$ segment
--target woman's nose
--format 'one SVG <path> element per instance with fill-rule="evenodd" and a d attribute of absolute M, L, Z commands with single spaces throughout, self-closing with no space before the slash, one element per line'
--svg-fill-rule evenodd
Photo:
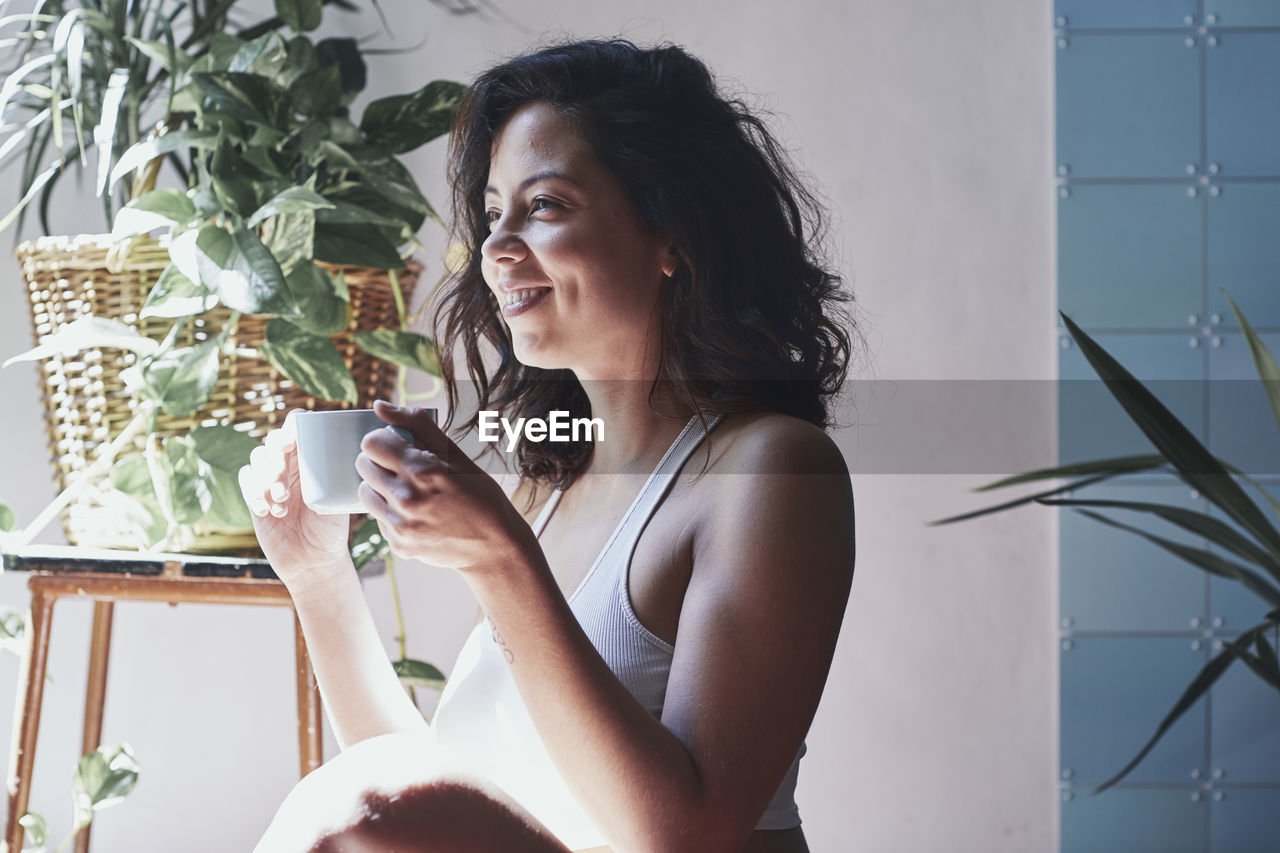
<path fill-rule="evenodd" d="M 521 237 L 506 224 L 508 220 L 504 217 L 497 220 L 493 225 L 489 235 L 481 246 L 482 259 L 491 263 L 500 263 L 504 262 L 513 263 L 521 260 L 527 255 L 527 247 Z"/>

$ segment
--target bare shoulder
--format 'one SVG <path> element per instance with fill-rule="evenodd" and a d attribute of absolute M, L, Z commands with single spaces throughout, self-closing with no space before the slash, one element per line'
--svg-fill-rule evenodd
<path fill-rule="evenodd" d="M 854 505 L 848 467 L 838 446 L 821 428 L 800 419 L 776 413 L 731 416 L 708 437 L 710 444 L 697 521 L 693 525 L 695 569 L 740 573 L 744 564 L 755 564 L 761 572 L 779 571 L 802 553 L 810 565 L 828 565 L 837 584 L 851 574 L 854 549 Z"/>
<path fill-rule="evenodd" d="M 776 412 L 732 415 L 708 437 L 711 464 L 707 469 L 719 473 L 774 475 L 832 475 L 847 479 L 849 475 L 847 465 L 839 448 L 827 433 L 819 427 L 805 420 Z"/>

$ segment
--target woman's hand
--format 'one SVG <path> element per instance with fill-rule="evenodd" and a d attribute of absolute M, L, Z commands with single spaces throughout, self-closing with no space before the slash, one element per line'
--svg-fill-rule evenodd
<path fill-rule="evenodd" d="M 249 464 L 239 471 L 239 482 L 243 495 L 253 517 L 254 528 L 264 553 L 278 576 L 291 587 L 301 581 L 320 578 L 326 571 L 350 571 L 348 548 L 349 517 L 345 515 L 319 515 L 306 506 L 302 499 L 297 458 L 294 410 L 288 414 L 282 427 L 268 432 L 262 445 L 252 452 Z"/>
<path fill-rule="evenodd" d="M 415 440 L 412 446 L 390 430 L 375 430 L 364 437 L 355 468 L 364 481 L 359 488 L 360 499 L 378 523 L 393 552 L 434 565 L 465 571 L 482 564 L 495 563 L 536 542 L 529 527 L 496 482 L 453 443 L 421 409 L 406 409 L 378 400 L 374 409 L 385 422 L 411 430 Z"/>

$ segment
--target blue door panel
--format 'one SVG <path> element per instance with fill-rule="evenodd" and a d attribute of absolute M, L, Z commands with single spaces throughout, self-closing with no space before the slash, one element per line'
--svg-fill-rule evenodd
<path fill-rule="evenodd" d="M 1206 23 L 1213 17 L 1212 25 L 1227 27 L 1250 27 L 1261 26 L 1280 27 L 1280 5 L 1273 0 L 1205 0 Z"/>
<path fill-rule="evenodd" d="M 1246 789 L 1217 790 L 1210 799 L 1211 831 L 1210 853 L 1255 853 L 1280 846 L 1276 841 L 1280 836 L 1280 789 Z"/>
<path fill-rule="evenodd" d="M 1213 775 L 1226 783 L 1280 783 L 1280 692 L 1265 683 L 1241 662 L 1235 662 L 1212 688 L 1212 707 L 1210 739 L 1210 763 Z M 1214 640 L 1214 654 L 1221 651 L 1218 645 L 1229 640 Z M 1273 633 L 1269 638 L 1274 650 L 1276 638 Z M 1280 834 L 1276 839 L 1280 847 Z"/>
<path fill-rule="evenodd" d="M 1098 630 L 1184 631 L 1207 626 L 1206 573 L 1131 532 L 1113 528 L 1063 506 L 1060 518 L 1060 609 L 1063 627 L 1081 631 Z M 1072 498 L 1159 503 L 1201 512 L 1206 510 L 1204 499 L 1193 499 L 1189 488 L 1181 484 L 1099 485 L 1074 492 Z M 1204 549 L 1205 541 L 1144 512 L 1113 509 L 1091 509 L 1099 514 L 1170 540 Z"/>
<path fill-rule="evenodd" d="M 1203 319 L 1204 200 L 1203 194 L 1185 185 L 1128 185 L 1072 185 L 1065 197 L 1059 196 L 1059 308 L 1085 329 L 1144 328 L 1191 329 Z"/>
<path fill-rule="evenodd" d="M 1061 853 L 1204 853 L 1208 809 L 1206 797 L 1189 790 L 1167 789 L 1150 790 L 1113 788 L 1097 796 L 1089 796 L 1087 791 L 1074 793 L 1061 802 Z"/>
<path fill-rule="evenodd" d="M 1072 34 L 1057 43 L 1057 163 L 1073 178 L 1187 178 L 1189 166 L 1202 170 L 1200 122 L 1200 38 L 1181 34 Z"/>
<path fill-rule="evenodd" d="M 1089 785 L 1108 780 L 1141 750 L 1187 686 L 1207 661 L 1208 643 L 1187 638 L 1104 637 L 1073 637 L 1061 642 L 1061 774 L 1074 784 Z M 1205 762 L 1205 709 L 1200 702 L 1179 719 L 1145 759 L 1125 778 L 1127 783 L 1193 783 L 1196 771 L 1203 777 Z"/>
<path fill-rule="evenodd" d="M 1227 176 L 1280 176 L 1280 33 L 1264 32 L 1228 33 L 1215 36 L 1217 43 L 1206 47 L 1206 130 L 1208 163 L 1217 165 L 1219 174 Z"/>
<path fill-rule="evenodd" d="M 1219 195 L 1207 198 L 1208 247 L 1207 245 L 1209 315 L 1217 315 L 1222 326 L 1236 329 L 1238 325 L 1222 291 L 1231 297 L 1254 328 L 1280 325 L 1280 216 L 1280 183 L 1250 183 L 1218 186 Z"/>
<path fill-rule="evenodd" d="M 1188 17 L 1194 17 L 1197 12 L 1196 0 L 1128 0 L 1121 2 L 1114 0 L 1056 0 L 1055 5 L 1055 19 L 1066 19 L 1064 23 L 1059 20 L 1059 25 L 1074 28 L 1161 28 L 1186 26 Z"/>

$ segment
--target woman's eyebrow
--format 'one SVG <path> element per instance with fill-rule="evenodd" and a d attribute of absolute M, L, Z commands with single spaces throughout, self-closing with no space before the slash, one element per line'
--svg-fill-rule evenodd
<path fill-rule="evenodd" d="M 564 173 L 555 171 L 544 171 L 531 176 L 521 181 L 516 190 L 517 193 L 522 191 L 531 185 L 543 180 L 552 179 L 561 180 L 578 186 L 577 182 Z M 498 190 L 491 185 L 485 187 L 484 194 L 487 195 L 491 193 L 498 194 Z"/>

